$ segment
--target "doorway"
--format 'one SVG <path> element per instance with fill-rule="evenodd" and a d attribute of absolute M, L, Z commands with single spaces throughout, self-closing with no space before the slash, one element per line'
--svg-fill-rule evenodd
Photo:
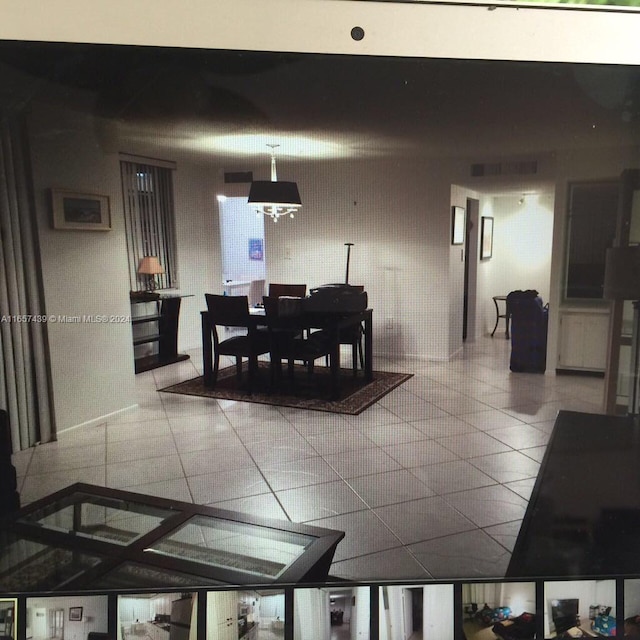
<path fill-rule="evenodd" d="M 246 197 L 236 197 L 218 196 L 218 203 L 223 281 L 228 284 L 235 283 L 240 289 L 227 292 L 244 296 L 248 291 L 250 282 L 256 280 L 264 280 L 266 276 L 266 257 L 264 235 L 264 216 L 258 216 L 249 208 Z"/>
<path fill-rule="evenodd" d="M 49 615 L 49 636 L 50 640 L 63 640 L 64 636 L 64 617 L 65 609 L 50 609 L 48 613 Z"/>
<path fill-rule="evenodd" d="M 463 342 L 470 336 L 472 341 L 476 334 L 476 296 L 477 280 L 479 209 L 480 205 L 479 200 L 472 198 L 467 198 L 466 205 L 466 220 L 464 262 L 463 323 Z"/>

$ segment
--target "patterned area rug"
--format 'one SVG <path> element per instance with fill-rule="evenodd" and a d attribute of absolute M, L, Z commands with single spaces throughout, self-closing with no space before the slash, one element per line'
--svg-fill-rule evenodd
<path fill-rule="evenodd" d="M 217 384 L 213 390 L 205 387 L 202 376 L 192 379 L 159 390 L 164 392 L 218 399 L 231 400 L 290 407 L 344 414 L 357 415 L 378 401 L 392 390 L 411 378 L 412 374 L 373 371 L 373 382 L 366 383 L 361 372 L 355 378 L 351 369 L 341 369 L 340 384 L 342 395 L 339 400 L 330 400 L 330 371 L 328 367 L 316 366 L 313 374 L 310 378 L 302 365 L 295 365 L 293 381 L 287 378 L 286 366 L 283 366 L 283 384 L 277 392 L 269 392 L 269 363 L 260 361 L 257 380 L 254 392 L 250 395 L 243 389 L 238 387 L 235 366 L 228 367 L 219 371 Z M 246 370 L 242 378 L 246 381 Z"/>

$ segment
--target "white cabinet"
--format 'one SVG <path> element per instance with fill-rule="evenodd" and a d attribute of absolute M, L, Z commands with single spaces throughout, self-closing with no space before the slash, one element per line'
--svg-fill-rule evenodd
<path fill-rule="evenodd" d="M 207 640 L 237 640 L 238 636 L 238 593 L 231 591 L 221 591 L 207 593 Z"/>
<path fill-rule="evenodd" d="M 558 369 L 565 369 L 599 372 L 604 372 L 606 368 L 608 335 L 609 327 L 609 310 L 567 309 L 560 312 L 560 340 L 558 360 Z"/>

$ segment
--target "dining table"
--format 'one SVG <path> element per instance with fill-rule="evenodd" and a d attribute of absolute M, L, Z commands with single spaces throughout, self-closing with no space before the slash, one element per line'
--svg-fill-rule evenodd
<path fill-rule="evenodd" d="M 372 352 L 373 312 L 371 308 L 357 311 L 304 311 L 298 315 L 288 319 L 288 327 L 297 328 L 301 331 L 316 330 L 323 330 L 329 338 L 331 346 L 329 358 L 330 376 L 330 398 L 334 400 L 341 398 L 341 378 L 340 355 L 341 336 L 345 335 L 359 325 L 363 327 L 364 347 L 364 368 L 363 373 L 365 382 L 373 382 L 373 359 Z M 211 385 L 213 378 L 213 344 L 211 328 L 211 322 L 208 311 L 201 311 L 202 340 L 203 348 L 203 377 L 205 385 Z M 267 328 L 267 319 L 263 307 L 251 308 L 247 326 L 248 330 Z M 276 366 L 272 361 L 271 366 Z"/>

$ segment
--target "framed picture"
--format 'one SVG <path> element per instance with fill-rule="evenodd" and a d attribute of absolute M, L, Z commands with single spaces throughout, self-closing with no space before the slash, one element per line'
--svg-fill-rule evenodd
<path fill-rule="evenodd" d="M 452 208 L 452 236 L 451 245 L 463 245 L 465 238 L 465 208 L 454 206 Z"/>
<path fill-rule="evenodd" d="M 489 259 L 492 257 L 493 240 L 493 225 L 494 221 L 493 217 L 483 217 L 481 219 L 481 237 L 480 260 Z"/>
<path fill-rule="evenodd" d="M 76 607 L 69 607 L 69 621 L 82 621 L 83 615 L 83 607 L 80 606 Z"/>
<path fill-rule="evenodd" d="M 51 194 L 53 221 L 53 228 L 67 230 L 102 231 L 111 230 L 111 220 L 108 196 L 81 193 L 53 188 Z"/>
<path fill-rule="evenodd" d="M 263 239 L 259 238 L 250 238 L 249 241 L 249 260 L 264 261 L 264 254 Z"/>

